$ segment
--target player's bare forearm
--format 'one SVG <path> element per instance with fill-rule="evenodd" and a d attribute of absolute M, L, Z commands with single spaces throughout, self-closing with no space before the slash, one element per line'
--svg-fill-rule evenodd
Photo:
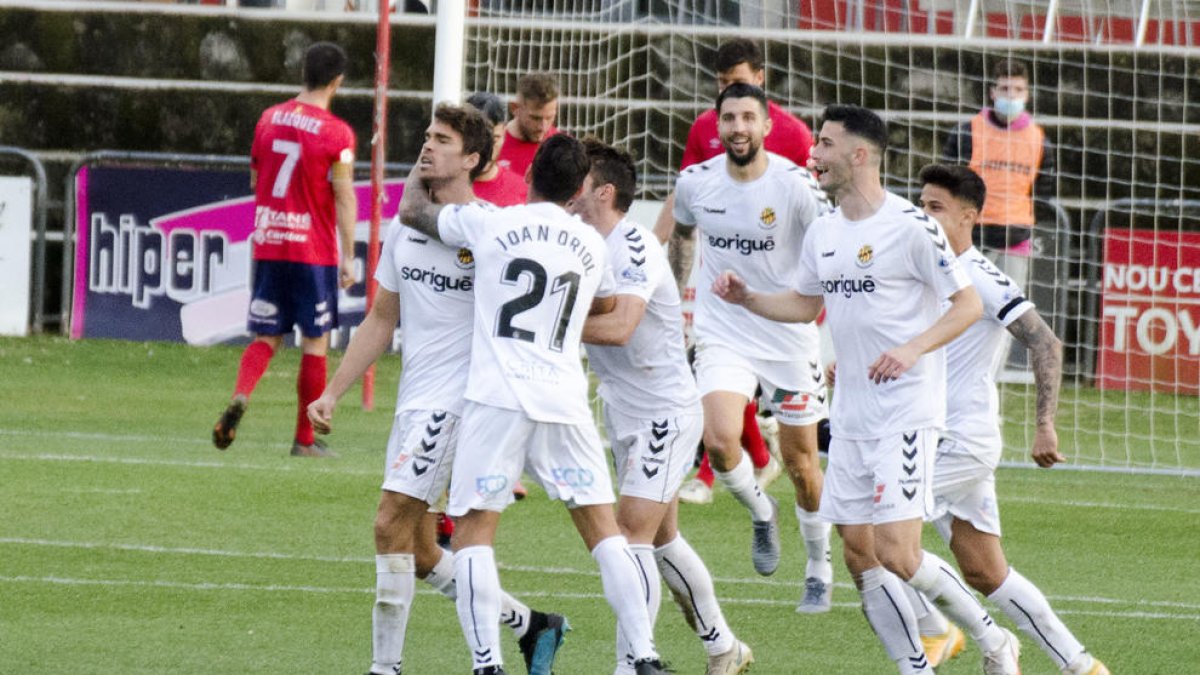
<path fill-rule="evenodd" d="M 390 346 L 399 317 L 399 299 L 396 293 L 379 287 L 372 309 L 357 328 L 335 373 L 326 387 L 325 393 L 333 396 L 335 400 L 340 398 Z"/>
<path fill-rule="evenodd" d="M 1053 425 L 1057 411 L 1062 374 L 1062 343 L 1040 315 L 1034 309 L 1026 312 L 1009 326 L 1008 330 L 1020 343 L 1028 348 L 1036 386 L 1036 420 L 1038 425 Z"/>
<path fill-rule="evenodd" d="M 950 296 L 950 308 L 935 321 L 928 329 L 912 339 L 906 344 L 916 350 L 919 356 L 938 349 L 957 337 L 982 316 L 982 302 L 974 286 L 966 286 Z"/>
<path fill-rule="evenodd" d="M 616 296 L 614 308 L 608 313 L 590 315 L 585 322 L 581 338 L 585 343 L 601 345 L 622 346 L 628 343 L 645 313 L 646 302 L 636 295 L 623 294 Z"/>
<path fill-rule="evenodd" d="M 349 288 L 355 282 L 354 265 L 354 239 L 357 217 L 357 201 L 352 182 L 349 177 L 341 179 L 334 179 L 333 188 L 335 200 L 335 212 L 340 248 L 340 257 L 338 267 L 338 279 L 340 288 Z"/>
<path fill-rule="evenodd" d="M 653 230 L 655 235 L 661 244 L 666 244 L 671 241 L 672 235 L 675 229 L 675 223 L 673 213 L 675 198 L 673 190 L 666 198 L 663 206 L 659 213 Z"/>
<path fill-rule="evenodd" d="M 823 297 L 803 295 L 793 290 L 787 290 L 774 293 L 749 292 L 742 306 L 751 312 L 766 319 L 783 323 L 808 323 L 814 321 L 820 313 L 823 303 Z"/>
<path fill-rule="evenodd" d="M 440 241 L 437 225 L 439 215 L 443 205 L 435 204 L 428 187 L 418 175 L 420 165 L 416 163 L 405 181 L 405 187 L 398 209 L 401 221 L 406 225 Z"/>
<path fill-rule="evenodd" d="M 694 259 L 695 249 L 695 227 L 683 225 L 676 223 L 670 236 L 669 257 L 670 266 L 678 287 L 682 290 L 688 281 Z"/>

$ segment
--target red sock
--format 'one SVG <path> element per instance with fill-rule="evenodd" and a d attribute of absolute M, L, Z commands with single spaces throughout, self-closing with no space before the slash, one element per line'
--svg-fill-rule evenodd
<path fill-rule="evenodd" d="M 440 515 L 438 526 L 438 535 L 443 536 L 448 538 L 452 536 L 455 528 L 453 520 L 444 513 Z"/>
<path fill-rule="evenodd" d="M 260 340 L 254 340 L 244 351 L 240 364 L 234 394 L 244 396 L 248 398 L 265 372 L 274 353 L 273 348 L 267 343 Z"/>
<path fill-rule="evenodd" d="M 314 432 L 307 415 L 307 406 L 318 398 L 324 390 L 326 382 L 327 361 L 325 356 L 320 356 L 305 354 L 302 356 L 297 384 L 298 400 L 298 410 L 295 441 L 303 445 L 311 445 L 314 441 Z"/>
<path fill-rule="evenodd" d="M 711 488 L 713 485 L 715 478 L 707 451 L 702 456 L 701 464 L 695 477 Z"/>
<path fill-rule="evenodd" d="M 754 468 L 761 468 L 769 463 L 770 455 L 761 435 L 757 420 L 757 404 L 752 400 L 744 410 L 743 429 L 741 439 L 742 445 L 750 455 Z"/>

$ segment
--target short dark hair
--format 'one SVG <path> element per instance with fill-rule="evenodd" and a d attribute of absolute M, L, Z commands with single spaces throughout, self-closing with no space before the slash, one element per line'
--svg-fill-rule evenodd
<path fill-rule="evenodd" d="M 554 77 L 547 73 L 531 73 L 521 77 L 517 84 L 517 93 L 524 101 L 544 104 L 557 99 L 559 95 L 558 85 Z"/>
<path fill-rule="evenodd" d="M 435 120 L 444 124 L 455 130 L 462 138 L 464 156 L 475 153 L 479 154 L 479 162 L 469 173 L 471 180 L 477 178 L 491 161 L 494 144 L 492 135 L 494 126 L 478 110 L 471 106 L 460 106 L 442 102 L 436 106 L 433 116 Z"/>
<path fill-rule="evenodd" d="M 485 118 L 491 122 L 493 126 L 506 122 L 506 109 L 500 97 L 493 93 L 480 91 L 473 94 L 466 99 L 466 102 L 478 110 Z"/>
<path fill-rule="evenodd" d="M 952 196 L 969 204 L 977 210 L 982 210 L 986 196 L 986 185 L 981 177 L 974 171 L 967 166 L 957 165 L 931 164 L 921 169 L 919 176 L 922 185 L 933 185 L 946 189 Z"/>
<path fill-rule="evenodd" d="M 765 115 L 769 112 L 768 104 L 768 100 L 764 90 L 757 86 L 751 84 L 738 82 L 730 85 L 721 91 L 716 98 L 715 111 L 719 114 L 724 101 L 731 98 L 752 98 L 758 101 Z"/>
<path fill-rule="evenodd" d="M 590 174 L 595 185 L 613 184 L 616 194 L 614 206 L 620 212 L 628 212 L 632 204 L 636 190 L 637 176 L 635 164 L 630 153 L 622 149 L 608 145 L 593 137 L 587 137 L 583 142 L 590 164 Z"/>
<path fill-rule="evenodd" d="M 560 204 L 567 202 L 576 194 L 582 185 L 590 169 L 590 164 L 586 150 L 579 140 L 565 133 L 560 133 L 549 137 L 541 143 L 535 155 L 531 167 L 532 188 L 544 199 Z"/>
<path fill-rule="evenodd" d="M 1027 67 L 1022 61 L 1009 58 L 1004 58 L 995 63 L 992 70 L 992 81 L 994 85 L 1000 78 L 1012 77 L 1018 77 L 1029 81 L 1029 75 Z"/>
<path fill-rule="evenodd" d="M 826 107 L 823 113 L 823 122 L 839 122 L 848 133 L 866 140 L 877 148 L 881 154 L 887 149 L 888 139 L 888 132 L 886 124 L 874 111 L 855 105 L 842 105 L 834 104 Z"/>
<path fill-rule="evenodd" d="M 729 71 L 741 63 L 745 63 L 754 71 L 762 71 L 764 67 L 764 59 L 761 50 L 754 41 L 744 38 L 736 38 L 721 45 L 717 51 L 716 67 L 717 73 Z"/>
<path fill-rule="evenodd" d="M 348 62 L 347 55 L 341 47 L 329 42 L 318 42 L 311 45 L 305 53 L 303 65 L 303 76 L 305 87 L 309 90 L 314 90 L 326 87 L 338 77 L 346 73 Z"/>

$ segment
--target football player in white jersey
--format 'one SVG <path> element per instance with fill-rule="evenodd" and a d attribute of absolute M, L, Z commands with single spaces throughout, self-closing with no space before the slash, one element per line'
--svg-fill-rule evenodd
<path fill-rule="evenodd" d="M 816 516 L 823 482 L 817 452 L 817 423 L 826 417 L 826 392 L 819 356 L 819 340 L 815 326 L 771 321 L 717 299 L 711 291 L 713 281 L 721 270 L 732 269 L 755 286 L 771 292 L 791 288 L 797 258 L 809 224 L 828 208 L 828 202 L 807 170 L 762 149 L 763 139 L 771 130 L 765 93 L 756 86 L 737 82 L 724 89 L 717 98 L 718 128 L 726 153 L 684 170 L 676 182 L 674 217 L 680 233 L 699 233 L 699 268 L 696 273 L 694 327 L 697 345 L 695 367 L 704 410 L 704 444 L 719 480 L 750 511 L 754 529 L 752 557 L 756 571 L 767 576 L 774 572 L 780 559 L 776 501 L 760 490 L 740 445 L 744 408 L 760 386 L 780 428 L 778 445 L 796 489 L 796 511 L 808 554 L 805 595 L 800 611 L 828 611 L 833 574 L 829 559 L 829 525 Z M 688 264 L 681 264 L 686 279 Z"/>
<path fill-rule="evenodd" d="M 982 314 L 980 298 L 950 250 L 940 226 L 907 201 L 883 189 L 880 170 L 887 143 L 887 127 L 876 114 L 859 106 L 828 106 L 811 158 L 821 186 L 840 203 L 837 211 L 815 221 L 806 235 L 795 290 L 772 294 L 751 291 L 744 280 L 727 271 L 716 280 L 715 293 L 760 315 L 783 321 L 813 321 L 824 307 L 839 360 L 838 387 L 832 408 L 832 437 L 820 514 L 839 526 L 847 566 L 860 590 L 866 617 L 901 673 L 931 673 L 901 579 L 929 597 L 976 639 L 984 652 L 984 673 L 1018 673 L 1019 644 L 1012 634 L 996 625 L 948 564 L 920 548 L 922 521 L 932 512 L 932 473 L 938 433 L 945 418 L 945 361 L 940 348 L 962 332 Z M 942 314 L 942 300 L 948 300 L 949 308 Z"/>
<path fill-rule="evenodd" d="M 588 313 L 599 307 L 611 310 L 614 282 L 607 260 L 607 247 L 598 233 L 562 207 L 579 194 L 590 167 L 582 142 L 560 133 L 541 143 L 529 172 L 529 203 L 500 210 L 478 204 L 449 206 L 435 205 L 417 167 L 409 176 L 398 211 L 404 224 L 450 245 L 470 248 L 476 264 L 474 325 L 465 404 L 451 482 L 448 512 L 457 519 L 453 541 L 456 576 L 459 580 L 458 613 L 477 674 L 503 673 L 497 622 L 502 607 L 492 544 L 502 511 L 513 499 L 511 488 L 525 470 L 552 498 L 564 501 L 583 540 L 599 566 L 605 593 L 633 655 L 637 675 L 665 672 L 654 647 L 643 582 L 613 513 L 614 496 L 607 463 L 589 408 L 587 379 L 579 358 L 581 332 Z"/>
<path fill-rule="evenodd" d="M 730 631 L 719 605 L 709 570 L 677 529 L 678 490 L 691 465 L 703 428 L 703 412 L 685 352 L 680 297 L 664 251 L 649 229 L 625 217 L 636 191 L 636 170 L 630 154 L 589 138 L 585 143 L 592 166 L 581 191 L 569 208 L 604 236 L 616 284 L 614 311 L 590 317 L 582 332 L 590 363 L 599 380 L 598 392 L 604 404 L 604 417 L 617 474 L 618 491 L 617 520 L 647 581 L 650 619 L 653 625 L 661 599 L 660 571 L 707 651 L 709 675 L 731 675 L 744 672 L 753 661 L 752 651 Z M 617 633 L 617 675 L 633 673 L 628 647 Z"/>
<path fill-rule="evenodd" d="M 923 210 L 942 225 L 951 248 L 983 299 L 983 316 L 946 347 L 947 373 L 946 428 L 939 443 L 934 472 L 935 526 L 951 548 L 967 582 L 994 602 L 1067 675 L 1108 675 L 1108 669 L 1088 652 L 1052 609 L 1043 593 L 1008 564 L 1002 546 L 994 475 L 1002 451 L 998 397 L 993 374 L 1006 355 L 1009 333 L 1028 349 L 1036 386 L 1035 438 L 1030 452 L 1036 464 L 1047 469 L 1066 459 L 1060 454 L 1054 425 L 1061 379 L 1061 343 L 1017 285 L 972 245 L 971 233 L 985 202 L 986 183 L 967 166 L 930 165 L 919 173 L 923 186 L 920 201 Z M 931 662 L 935 652 L 949 653 L 962 635 L 934 608 L 922 617 L 925 602 L 913 601 Z"/>
<path fill-rule="evenodd" d="M 401 343 L 405 364 L 399 384 L 395 420 L 388 444 L 385 476 L 375 523 L 377 583 L 373 617 L 373 659 L 369 674 L 392 675 L 400 672 L 407 622 L 414 596 L 414 577 L 420 578 L 452 600 L 456 598 L 453 558 L 436 545 L 436 516 L 429 508 L 439 502 L 449 484 L 466 384 L 464 364 L 469 357 L 473 304 L 474 264 L 469 250 L 442 244 L 392 220 L 375 275 L 380 285 L 370 313 L 356 331 L 336 372 L 322 395 L 307 408 L 310 419 L 320 433 L 329 433 L 336 402 L 391 344 L 398 320 L 404 328 Z M 442 203 L 463 204 L 473 201 L 472 182 L 492 153 L 489 126 L 474 109 L 443 104 L 436 108 L 417 163 L 421 176 L 436 189 Z M 562 616 L 534 611 L 505 593 L 501 620 L 514 630 L 529 672 L 548 675 L 567 625 Z"/>

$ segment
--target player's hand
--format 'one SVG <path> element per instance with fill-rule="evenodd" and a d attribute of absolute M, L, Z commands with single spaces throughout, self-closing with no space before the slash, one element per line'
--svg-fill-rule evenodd
<path fill-rule="evenodd" d="M 342 289 L 346 289 L 353 285 L 355 281 L 354 258 L 352 256 L 343 257 L 339 265 L 339 284 Z"/>
<path fill-rule="evenodd" d="M 1031 452 L 1032 458 L 1039 467 L 1046 468 L 1052 467 L 1057 463 L 1066 461 L 1066 457 L 1061 454 L 1058 449 L 1058 439 L 1056 431 L 1052 423 L 1050 424 L 1039 424 L 1036 429 L 1035 436 Z"/>
<path fill-rule="evenodd" d="M 889 382 L 897 379 L 915 365 L 920 356 L 916 349 L 905 344 L 885 352 L 868 368 L 868 377 L 877 384 Z"/>
<path fill-rule="evenodd" d="M 315 431 L 320 434 L 329 434 L 332 430 L 332 417 L 336 404 L 336 400 L 332 397 L 324 394 L 320 397 L 308 405 L 307 410 L 307 416 Z"/>
<path fill-rule="evenodd" d="M 712 287 L 712 292 L 724 301 L 738 305 L 744 305 L 750 296 L 750 291 L 745 281 L 735 273 L 727 270 L 721 273 L 715 280 Z"/>
<path fill-rule="evenodd" d="M 832 388 L 835 386 L 836 378 L 836 372 L 837 368 L 836 361 L 828 363 L 825 369 L 825 374 L 826 384 L 828 388 Z"/>

